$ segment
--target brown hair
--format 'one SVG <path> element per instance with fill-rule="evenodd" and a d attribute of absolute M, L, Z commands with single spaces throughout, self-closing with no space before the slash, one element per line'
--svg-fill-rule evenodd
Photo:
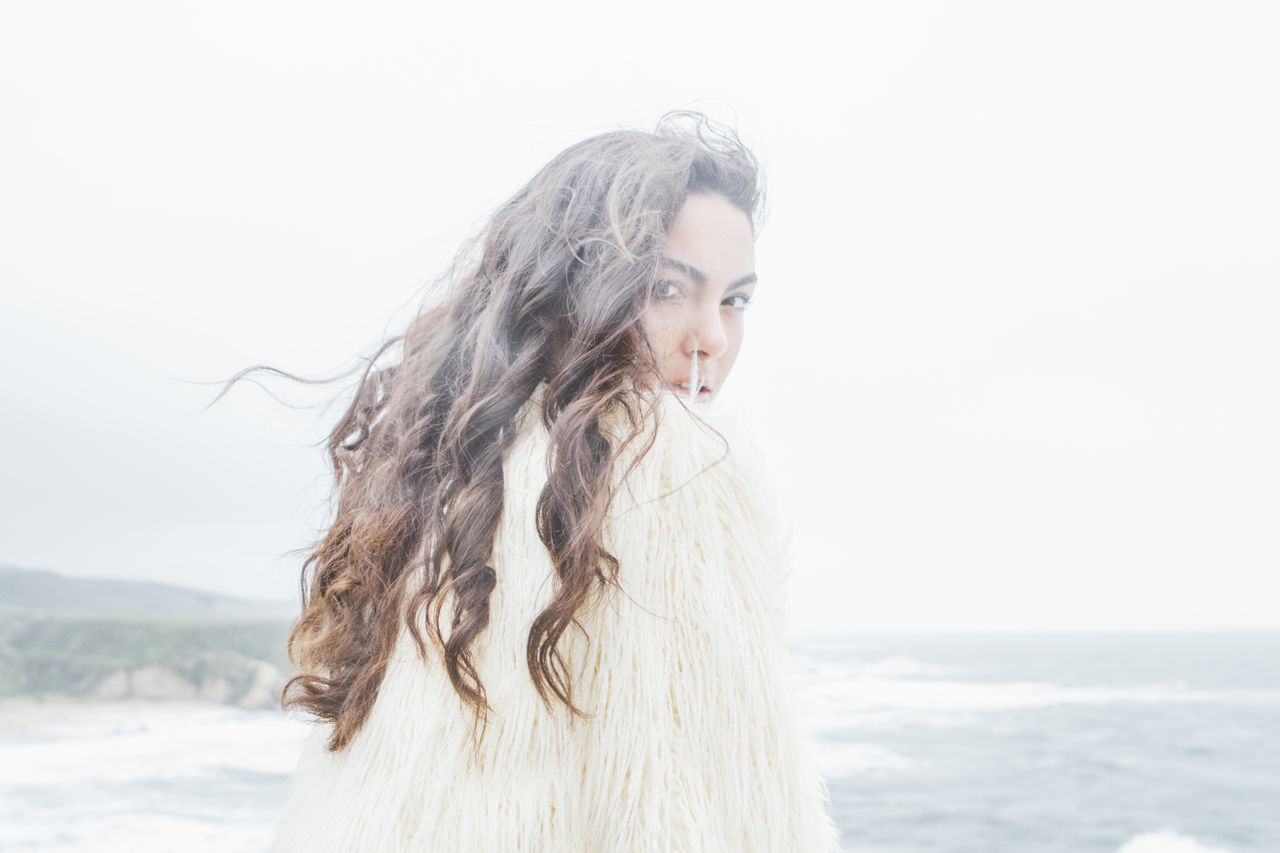
<path fill-rule="evenodd" d="M 345 748 L 369 714 L 404 622 L 425 661 L 429 656 L 418 622 L 424 612 L 453 687 L 482 721 L 490 706 L 470 648 L 488 624 L 490 596 L 497 580 L 491 550 L 503 506 L 503 454 L 514 438 L 517 413 L 545 381 L 539 415 L 549 431 L 548 478 L 536 504 L 536 527 L 558 577 L 554 597 L 532 623 L 527 642 L 528 671 L 543 701 L 559 700 L 577 715 L 571 680 L 557 645 L 592 592 L 615 581 L 620 564 L 601 544 L 614 461 L 656 415 L 655 397 L 631 393 L 661 381 L 641 324 L 667 230 L 690 192 L 720 193 L 755 220 L 761 194 L 757 162 L 734 134 L 694 112 L 664 115 L 655 132 L 616 131 L 583 140 L 558 155 L 494 214 L 480 235 L 458 253 L 443 303 L 420 312 L 403 334 L 385 341 L 363 371 L 350 406 L 328 437 L 336 510 L 332 523 L 310 552 L 302 571 L 303 609 L 289 636 L 289 651 L 300 672 L 285 686 L 284 707 L 300 707 L 333 724 L 330 750 Z M 631 432 L 610 444 L 600 420 L 616 408 Z M 374 366 L 398 344 L 402 351 L 397 364 Z M 451 601 L 447 633 L 441 630 L 442 606 Z M 226 387 L 257 369 L 238 373 Z"/>

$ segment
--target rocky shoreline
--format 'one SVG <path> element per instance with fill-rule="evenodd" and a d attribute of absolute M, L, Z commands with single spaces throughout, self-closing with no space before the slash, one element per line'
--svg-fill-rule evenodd
<path fill-rule="evenodd" d="M 287 678 L 277 667 L 267 662 L 228 652 L 208 652 L 178 661 L 117 670 L 109 673 L 85 694 L 89 698 L 104 700 L 196 701 L 220 703 L 247 709 L 279 709 L 282 690 Z"/>
<path fill-rule="evenodd" d="M 281 693 L 292 669 L 283 651 L 289 623 L 255 620 L 127 619 L 84 619 L 16 616 L 0 621 L 0 697 L 31 697 L 60 696 L 113 701 L 128 700 L 213 702 L 248 709 L 280 708 Z"/>

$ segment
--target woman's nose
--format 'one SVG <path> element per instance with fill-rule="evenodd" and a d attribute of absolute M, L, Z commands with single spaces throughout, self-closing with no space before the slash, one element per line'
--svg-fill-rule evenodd
<path fill-rule="evenodd" d="M 727 346 L 727 336 L 717 303 L 709 308 L 701 308 L 692 317 L 684 345 L 685 353 L 691 356 L 695 351 L 700 353 L 704 359 L 712 359 L 723 353 Z"/>

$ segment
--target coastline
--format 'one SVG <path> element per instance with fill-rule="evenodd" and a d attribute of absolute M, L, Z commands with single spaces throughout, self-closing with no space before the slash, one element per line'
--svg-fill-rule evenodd
<path fill-rule="evenodd" d="M 143 716 L 174 715 L 221 711 L 236 707 L 214 701 L 142 699 L 127 698 L 113 699 L 59 695 L 42 696 L 14 696 L 0 697 L 0 738 L 23 738 L 80 723 L 126 727 Z M 284 712 L 279 710 L 280 717 L 285 718 Z"/>

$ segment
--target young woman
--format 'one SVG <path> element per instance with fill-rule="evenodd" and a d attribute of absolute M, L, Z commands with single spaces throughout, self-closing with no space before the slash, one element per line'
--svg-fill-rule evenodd
<path fill-rule="evenodd" d="M 827 851 L 835 837 L 784 675 L 783 560 L 766 481 L 728 421 L 716 424 L 712 402 L 728 379 L 744 338 L 744 312 L 756 288 L 753 221 L 761 197 L 756 161 L 734 136 L 694 114 L 673 114 L 654 133 L 614 132 L 587 139 L 558 155 L 495 214 L 474 247 L 460 257 L 445 302 L 423 313 L 377 356 L 401 347 L 395 364 L 366 370 L 350 407 L 328 440 L 338 497 L 335 519 L 304 566 L 304 609 L 289 638 L 298 671 L 283 702 L 315 716 L 314 735 L 297 768 L 275 846 L 278 851 Z"/>

